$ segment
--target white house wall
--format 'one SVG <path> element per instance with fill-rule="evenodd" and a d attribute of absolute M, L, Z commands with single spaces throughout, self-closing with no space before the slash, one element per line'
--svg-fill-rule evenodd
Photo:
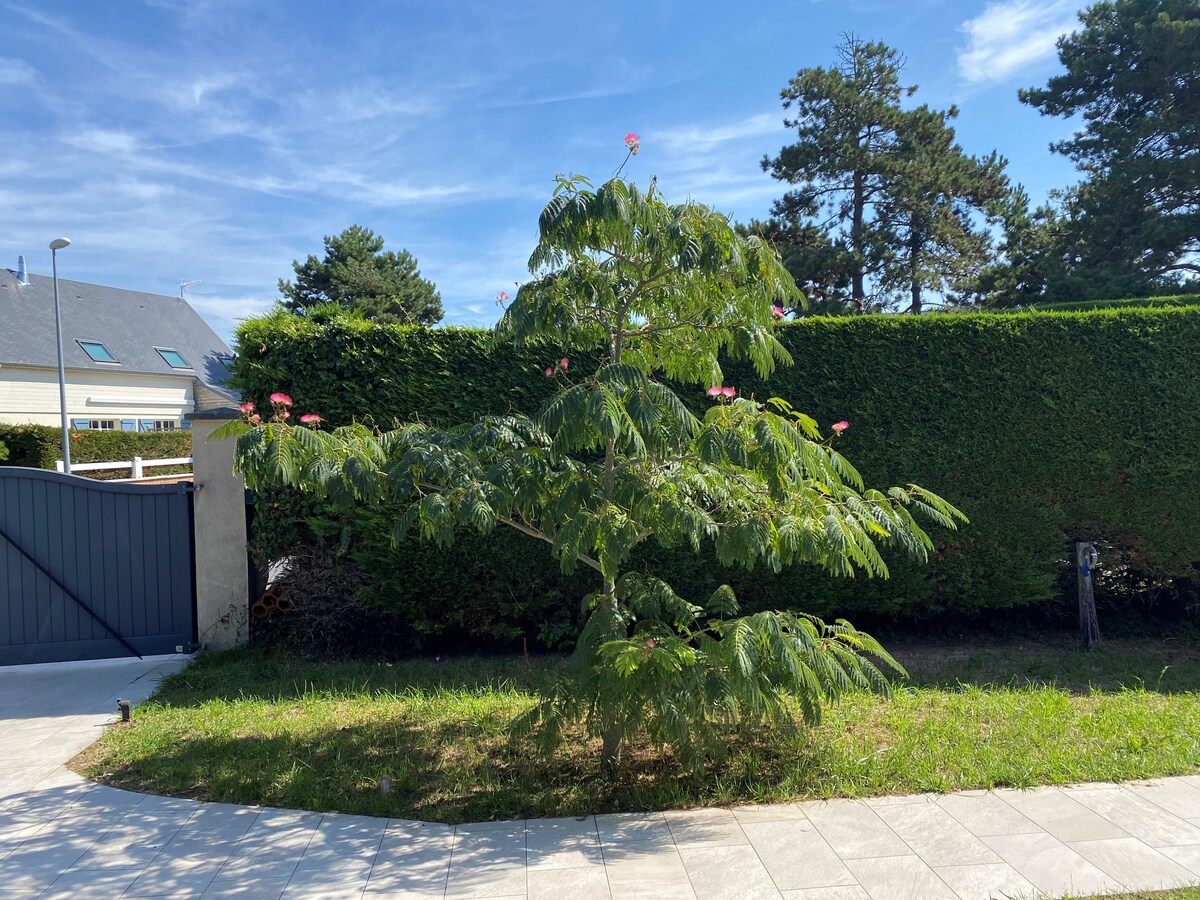
<path fill-rule="evenodd" d="M 109 419 L 114 420 L 131 419 L 179 420 L 193 411 L 193 380 L 191 376 L 158 376 L 115 371 L 66 370 L 67 415 L 73 419 Z M 21 424 L 58 425 L 60 421 L 57 370 L 2 365 L 0 369 L 0 423 Z"/>

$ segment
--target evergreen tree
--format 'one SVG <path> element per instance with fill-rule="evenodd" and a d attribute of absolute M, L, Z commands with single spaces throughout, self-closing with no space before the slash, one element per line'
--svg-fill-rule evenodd
<path fill-rule="evenodd" d="M 958 110 L 903 109 L 900 102 L 917 90 L 900 82 L 904 59 L 887 45 L 847 37 L 839 47 L 837 67 L 801 69 L 781 94 L 785 109 L 795 111 L 784 123 L 797 130 L 798 140 L 762 164 L 774 177 L 797 186 L 772 206 L 773 218 L 758 230 L 775 241 L 797 282 L 817 294 L 827 308 L 845 304 L 850 312 L 865 312 L 883 307 L 902 293 L 909 311 L 921 312 L 924 291 L 947 291 L 966 281 L 983 266 L 990 242 L 980 219 L 994 213 L 1007 188 L 1003 159 L 994 153 L 982 160 L 965 154 L 949 124 Z M 842 291 L 848 281 L 849 297 Z"/>
<path fill-rule="evenodd" d="M 795 218 L 788 220 L 774 217 L 766 221 L 753 220 L 747 225 L 737 225 L 740 235 L 757 237 L 768 242 L 780 253 L 782 262 L 800 290 L 801 296 L 791 301 L 781 297 L 780 304 L 787 312 L 797 316 L 810 315 L 842 315 L 851 311 L 848 300 L 851 281 L 850 255 L 843 244 L 830 238 L 828 233 L 815 225 Z"/>
<path fill-rule="evenodd" d="M 882 44 L 847 35 L 837 48 L 838 64 L 832 68 L 802 68 L 781 92 L 784 109 L 790 112 L 784 125 L 797 130 L 798 140 L 761 164 L 774 178 L 796 186 L 773 205 L 772 215 L 788 224 L 814 220 L 819 230 L 838 233 L 832 240 L 838 258 L 829 267 L 848 271 L 850 278 L 850 306 L 855 313 L 868 311 L 867 281 L 880 270 L 879 257 L 871 248 L 879 243 L 874 234 L 873 207 L 881 198 L 893 166 L 901 120 L 900 97 L 911 95 L 917 88 L 899 83 L 904 61 L 898 52 Z"/>
<path fill-rule="evenodd" d="M 947 123 L 958 115 L 956 107 L 942 113 L 923 106 L 904 113 L 898 130 L 895 156 L 877 206 L 876 247 L 873 253 L 881 259 L 880 282 L 884 290 L 901 296 L 908 313 L 919 314 L 923 306 L 923 292 L 952 289 L 976 275 L 985 265 L 991 252 L 991 241 L 978 218 L 996 216 L 1009 189 L 1004 171 L 1005 161 L 994 153 L 983 159 L 968 156 L 956 142 L 954 130 Z"/>
<path fill-rule="evenodd" d="M 440 295 L 433 283 L 421 277 L 416 261 L 407 251 L 383 251 L 384 239 L 368 229 L 355 224 L 338 235 L 324 237 L 325 256 L 322 260 L 310 254 L 304 262 L 294 261 L 295 282 L 279 279 L 279 289 L 285 299 L 285 306 L 295 312 L 302 312 L 323 304 L 331 304 L 350 310 L 357 310 L 366 318 L 389 323 L 432 325 L 443 317 Z"/>
<path fill-rule="evenodd" d="M 1079 273 L 1104 293 L 1119 289 L 1142 293 L 1162 286 L 1161 277 L 1200 273 L 1200 85 L 1200 4 L 1193 0 L 1105 0 L 1080 13 L 1081 29 L 1059 39 L 1058 56 L 1066 71 L 1051 78 L 1045 88 L 1021 90 L 1020 98 L 1046 115 L 1084 118 L 1083 130 L 1051 147 L 1074 160 L 1086 180 L 1065 198 L 1072 208 L 1068 221 Z"/>

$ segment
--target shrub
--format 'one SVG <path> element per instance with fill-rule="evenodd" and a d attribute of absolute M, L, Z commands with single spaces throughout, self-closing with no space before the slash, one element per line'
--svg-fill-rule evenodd
<path fill-rule="evenodd" d="M 135 456 L 151 459 L 187 457 L 191 455 L 191 432 L 186 430 L 149 432 L 70 430 L 72 463 L 106 462 L 130 460 Z M 61 430 L 52 426 L 24 425 L 0 425 L 0 439 L 10 447 L 9 465 L 53 470 L 61 457 Z M 105 480 L 131 477 L 128 469 L 78 473 L 85 476 Z M 154 474 L 172 474 L 188 470 L 188 466 L 156 468 L 150 471 Z"/>
<path fill-rule="evenodd" d="M 1200 430 L 1199 309 L 1168 307 L 916 317 L 805 318 L 776 332 L 796 362 L 764 382 L 743 364 L 726 364 L 727 381 L 758 397 L 780 395 L 825 423 L 844 418 L 852 423 L 842 443 L 868 482 L 932 484 L 972 520 L 956 535 L 935 531 L 935 561 L 924 569 L 889 555 L 890 581 L 838 581 L 804 565 L 776 574 L 726 569 L 705 548 L 699 557 L 640 547 L 633 564 L 668 580 L 685 596 L 706 596 L 727 580 L 748 609 L 799 607 L 815 613 L 923 617 L 950 610 L 965 614 L 1041 603 L 1057 596 L 1069 539 L 1104 540 L 1142 580 L 1158 584 L 1194 576 L 1200 556 L 1200 461 L 1193 449 Z M 396 418 L 446 424 L 478 415 L 537 410 L 552 391 L 551 379 L 529 376 L 559 351 L 497 347 L 483 330 L 427 330 L 341 320 L 319 323 L 278 315 L 247 321 L 238 331 L 237 382 L 247 396 L 262 401 L 273 389 L 287 390 L 301 407 L 342 425 L 359 415 L 388 426 Z M 563 619 L 556 590 L 575 596 L 554 562 L 522 551 L 497 536 L 464 535 L 451 552 L 412 540 L 393 550 L 387 532 L 366 515 L 345 520 L 348 551 L 377 574 L 379 603 L 422 613 L 419 640 L 494 639 L 503 631 L 493 623 L 476 631 L 464 609 L 502 610 L 513 630 L 535 639 L 544 618 Z M 695 412 L 704 408 L 702 391 L 681 394 Z"/>

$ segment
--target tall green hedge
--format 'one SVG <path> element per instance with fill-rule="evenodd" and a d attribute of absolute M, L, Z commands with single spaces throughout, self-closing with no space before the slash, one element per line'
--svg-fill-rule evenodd
<path fill-rule="evenodd" d="M 70 430 L 72 463 L 83 463 L 131 460 L 135 456 L 152 459 L 191 457 L 191 432 L 185 430 L 149 432 L 102 431 L 98 430 Z M 4 465 L 55 470 L 57 460 L 62 458 L 60 429 L 50 426 L 28 425 L 0 425 L 0 442 L 9 446 L 9 457 Z M 128 469 L 77 473 L 86 476 L 104 480 L 131 477 Z M 150 469 L 147 474 L 172 474 L 189 469 L 185 466 Z"/>
<path fill-rule="evenodd" d="M 824 615 L 866 613 L 924 616 L 940 610 L 977 611 L 1039 603 L 1056 595 L 1070 538 L 1098 539 L 1119 548 L 1141 576 L 1160 580 L 1195 576 L 1200 552 L 1200 306 L 1083 312 L 810 318 L 782 327 L 781 337 L 796 361 L 763 384 L 746 364 L 727 364 L 725 383 L 757 397 L 781 396 L 826 424 L 845 418 L 851 427 L 838 444 L 872 485 L 919 483 L 949 499 L 969 515 L 972 523 L 956 533 L 937 534 L 937 557 L 926 567 L 895 559 L 889 581 L 837 580 L 803 566 L 780 574 L 723 569 L 710 556 L 646 549 L 638 562 L 699 597 L 728 580 L 751 607 L 795 607 Z M 427 330 L 343 320 L 317 324 L 286 313 L 248 321 L 239 329 L 236 381 L 247 397 L 262 403 L 273 390 L 287 391 L 300 412 L 317 412 L 335 424 L 363 418 L 384 426 L 398 418 L 450 423 L 511 409 L 533 411 L 551 390 L 541 369 L 563 351 L 494 347 L 485 331 L 462 329 Z M 519 535 L 467 536 L 448 551 L 411 541 L 396 549 L 387 544 L 386 512 L 364 511 L 340 523 L 342 544 L 379 579 L 378 602 L 406 613 L 420 632 L 502 637 L 569 629 L 573 599 L 590 587 L 585 574 L 565 579 L 544 549 Z M 684 396 L 698 411 L 708 403 L 700 388 L 684 387 Z"/>

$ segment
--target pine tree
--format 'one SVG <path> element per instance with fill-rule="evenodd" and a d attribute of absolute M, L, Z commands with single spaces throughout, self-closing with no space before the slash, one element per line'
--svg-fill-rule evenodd
<path fill-rule="evenodd" d="M 443 317 L 440 295 L 433 283 L 421 277 L 416 260 L 406 251 L 384 251 L 384 238 L 361 226 L 353 225 L 338 235 L 324 237 L 325 254 L 321 260 L 310 254 L 304 262 L 294 261 L 295 282 L 281 279 L 278 284 L 287 308 L 295 312 L 305 312 L 328 304 L 357 312 L 366 318 L 389 323 L 433 325 Z"/>
<path fill-rule="evenodd" d="M 1083 128 L 1072 137 L 1051 146 L 1073 160 L 1086 179 L 1066 197 L 1072 208 L 1070 241 L 1080 259 L 1081 276 L 1093 278 L 1104 293 L 1118 288 L 1142 292 L 1163 276 L 1200 275 L 1200 73 L 1200 4 L 1193 0 L 1105 0 L 1079 13 L 1082 28 L 1059 39 L 1058 54 L 1065 71 L 1051 78 L 1045 87 L 1020 91 L 1020 99 L 1046 115 L 1083 118 Z"/>
<path fill-rule="evenodd" d="M 851 281 L 850 305 L 854 312 L 868 311 L 867 281 L 881 266 L 871 246 L 879 244 L 873 232 L 873 205 L 880 200 L 893 165 L 902 117 L 900 99 L 912 95 L 917 86 L 903 87 L 899 78 L 905 62 L 898 52 L 879 42 L 868 42 L 848 34 L 836 50 L 839 62 L 835 67 L 801 69 L 781 92 L 784 109 L 790 112 L 784 126 L 797 129 L 797 142 L 783 148 L 775 158 L 764 158 L 761 166 L 775 178 L 797 186 L 773 205 L 772 215 L 788 223 L 812 218 L 823 231 L 845 230 L 839 241 Z"/>
<path fill-rule="evenodd" d="M 920 314 L 923 306 L 923 292 L 950 290 L 977 274 L 987 264 L 992 242 L 980 219 L 998 216 L 1009 189 L 1004 171 L 1005 161 L 995 153 L 983 159 L 968 156 L 955 141 L 954 129 L 947 123 L 958 115 L 956 107 L 944 112 L 922 106 L 904 113 L 898 127 L 895 153 L 877 207 L 875 255 L 881 259 L 880 284 L 885 292 L 900 294 L 909 313 Z"/>

